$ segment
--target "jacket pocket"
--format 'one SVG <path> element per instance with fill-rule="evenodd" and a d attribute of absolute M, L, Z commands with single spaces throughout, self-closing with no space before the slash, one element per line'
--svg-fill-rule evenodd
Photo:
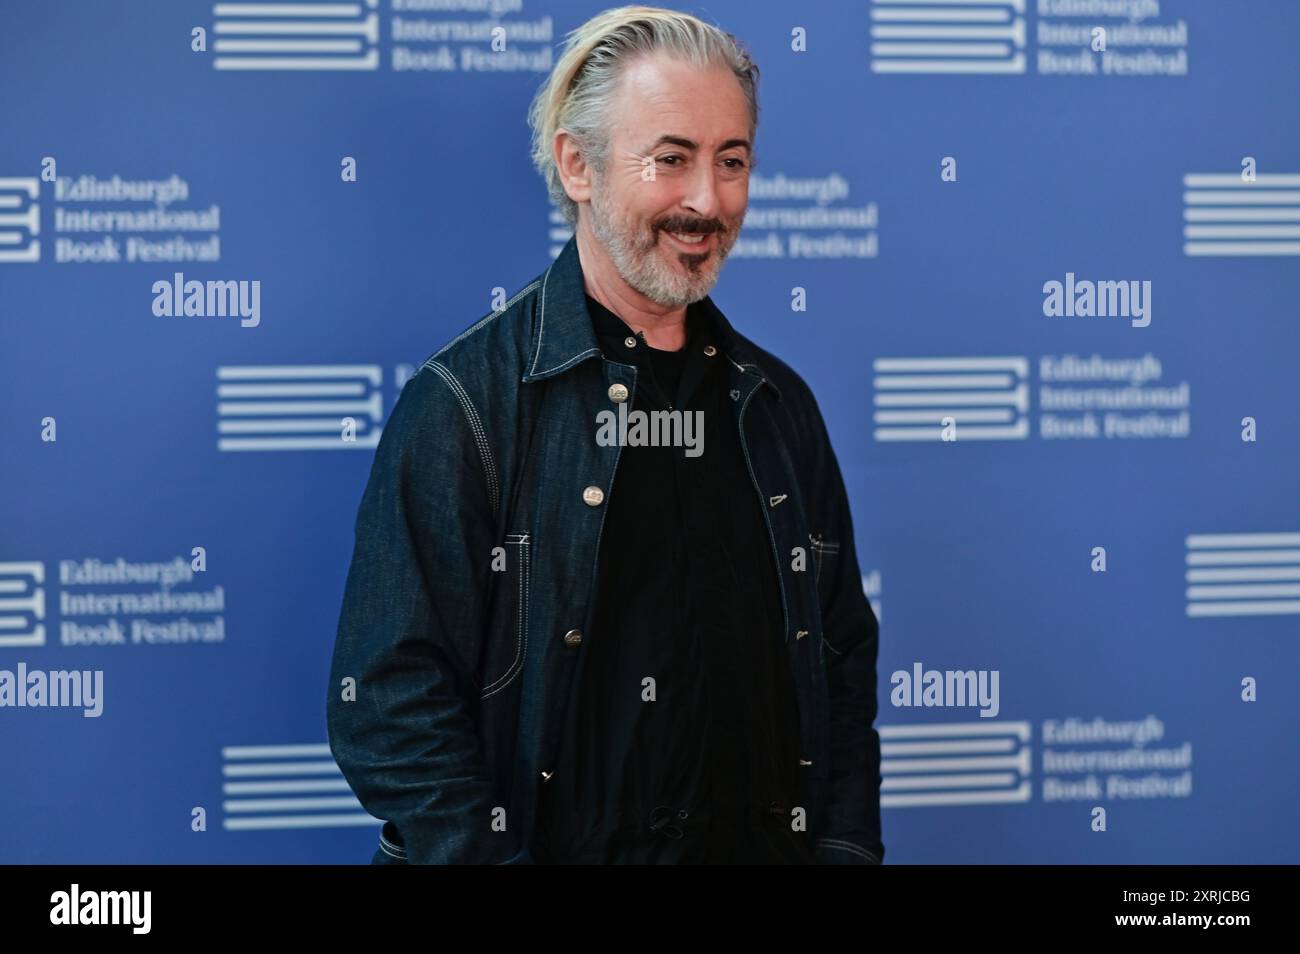
<path fill-rule="evenodd" d="M 810 549 L 813 555 L 815 586 L 820 607 L 826 606 L 831 587 L 839 568 L 840 541 L 825 540 L 821 533 L 809 533 Z"/>
<path fill-rule="evenodd" d="M 506 688 L 522 669 L 528 630 L 528 608 L 530 588 L 531 540 L 527 532 L 508 533 L 502 545 L 502 552 L 494 556 L 494 582 L 490 610 L 490 624 L 484 638 L 478 675 L 479 698 L 486 699 Z M 499 567 L 498 559 L 505 564 Z"/>

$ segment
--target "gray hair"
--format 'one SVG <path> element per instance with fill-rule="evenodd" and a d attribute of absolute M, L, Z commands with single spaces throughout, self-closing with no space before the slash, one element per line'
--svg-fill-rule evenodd
<path fill-rule="evenodd" d="M 554 136 L 561 127 L 575 138 L 584 157 L 599 175 L 606 169 L 610 139 L 609 108 L 625 64 L 638 57 L 663 51 L 700 69 L 721 67 L 735 74 L 748 101 L 751 125 L 751 143 L 758 124 L 757 86 L 759 69 L 735 36 L 686 13 L 648 6 L 627 6 L 602 12 L 568 34 L 564 51 L 530 106 L 528 121 L 532 131 L 532 159 L 546 183 L 550 197 L 573 229 L 578 225 L 578 206 L 565 192 L 554 158 Z M 751 169 L 757 158 L 751 155 Z"/>

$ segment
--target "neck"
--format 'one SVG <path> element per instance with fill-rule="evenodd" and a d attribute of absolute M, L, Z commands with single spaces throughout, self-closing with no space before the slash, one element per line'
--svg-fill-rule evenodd
<path fill-rule="evenodd" d="M 648 346 L 660 350 L 677 351 L 685 347 L 687 339 L 686 320 L 686 306 L 666 307 L 646 297 L 622 279 L 604 247 L 589 235 L 584 221 L 580 223 L 577 232 L 577 243 L 586 293 L 605 307 L 616 314 L 634 331 L 643 333 Z"/>

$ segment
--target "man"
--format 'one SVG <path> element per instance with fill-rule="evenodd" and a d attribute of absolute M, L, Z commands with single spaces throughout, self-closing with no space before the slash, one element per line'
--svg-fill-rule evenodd
<path fill-rule="evenodd" d="M 408 381 L 383 433 L 358 517 L 327 702 L 332 753 L 365 808 L 384 821 L 376 863 L 879 863 L 883 856 L 879 815 L 879 741 L 875 728 L 878 625 L 862 591 L 844 484 L 816 401 L 800 375 L 734 330 L 708 296 L 744 221 L 757 120 L 756 67 L 731 36 L 687 15 L 645 6 L 606 11 L 576 30 L 533 107 L 534 158 L 575 234 L 553 264 L 506 303 L 435 352 Z M 664 426 L 648 441 L 638 413 Z"/>

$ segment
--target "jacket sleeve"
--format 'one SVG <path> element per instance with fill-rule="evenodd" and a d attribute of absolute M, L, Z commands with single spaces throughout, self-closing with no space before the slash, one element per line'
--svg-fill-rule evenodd
<path fill-rule="evenodd" d="M 825 541 L 839 544 L 838 553 L 823 554 L 824 572 L 831 576 L 822 608 L 824 648 L 830 714 L 831 750 L 825 822 L 814 850 L 818 864 L 881 864 L 884 854 L 880 815 L 880 740 L 874 724 L 877 714 L 877 665 L 879 634 L 878 621 L 863 591 L 849 504 L 841 473 L 823 418 L 813 401 L 813 432 L 818 445 L 815 473 L 820 481 L 818 516 Z"/>
<path fill-rule="evenodd" d="M 478 441 L 460 400 L 465 394 L 427 365 L 408 380 L 383 430 L 355 523 L 355 542 L 336 636 L 326 708 L 331 752 L 363 807 L 375 817 L 392 822 L 403 840 L 407 863 L 531 863 L 507 819 L 504 832 L 494 823 L 494 811 L 507 805 L 487 769 L 481 742 L 466 702 L 475 693 L 473 675 L 484 635 L 494 522 L 481 454 L 491 451 Z M 354 682 L 354 699 L 347 696 L 345 679 Z"/>

